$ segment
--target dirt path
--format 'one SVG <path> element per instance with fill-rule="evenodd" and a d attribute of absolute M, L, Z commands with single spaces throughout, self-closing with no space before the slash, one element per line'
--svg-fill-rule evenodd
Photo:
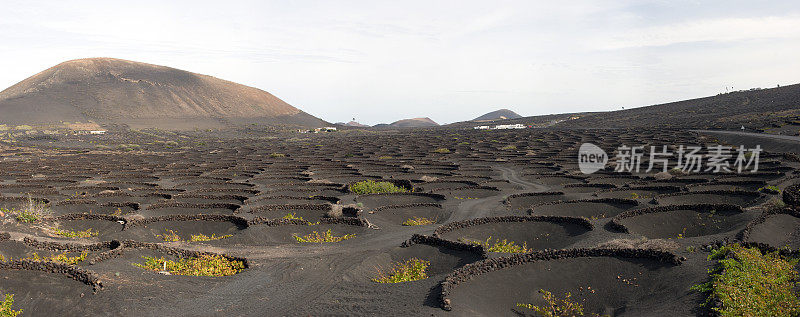
<path fill-rule="evenodd" d="M 496 211 L 500 208 L 505 208 L 503 202 L 508 195 L 523 192 L 540 192 L 549 190 L 550 188 L 546 186 L 529 182 L 520 178 L 517 171 L 510 168 L 497 166 L 495 168 L 501 171 L 503 180 L 507 180 L 513 184 L 520 185 L 523 189 L 504 193 L 484 198 L 466 200 L 460 203 L 456 212 L 454 212 L 448 222 L 465 220 L 469 219 L 496 215 Z"/>
<path fill-rule="evenodd" d="M 701 133 L 706 134 L 717 134 L 730 135 L 745 136 L 761 138 L 767 139 L 782 140 L 794 141 L 795 142 L 800 143 L 800 136 L 778 135 L 762 133 L 745 132 L 737 131 L 731 131 L 709 130 L 692 130 L 692 131 Z"/>
<path fill-rule="evenodd" d="M 749 149 L 758 145 L 765 151 L 769 152 L 780 153 L 792 152 L 796 153 L 800 152 L 800 137 L 796 136 L 780 135 L 734 131 L 697 130 L 696 130 L 692 130 L 694 132 L 715 137 L 722 142 L 732 145 L 742 145 Z"/>

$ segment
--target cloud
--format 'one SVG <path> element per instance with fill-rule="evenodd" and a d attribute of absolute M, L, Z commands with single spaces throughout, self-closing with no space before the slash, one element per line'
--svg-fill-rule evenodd
<path fill-rule="evenodd" d="M 621 34 L 615 34 L 593 41 L 595 46 L 600 49 L 613 50 L 632 48 L 667 46 L 671 45 L 700 42 L 732 42 L 763 39 L 800 39 L 800 16 L 774 17 L 740 18 L 723 18 L 647 27 L 623 31 Z"/>
<path fill-rule="evenodd" d="M 224 5 L 211 1 L 170 1 L 110 2 L 92 1 L 46 2 L 8 0 L 0 14 L 0 57 L 8 61 L 0 75 L 0 86 L 8 86 L 64 60 L 96 56 L 115 57 L 169 66 L 205 74 L 263 89 L 308 112 L 330 121 L 348 121 L 354 117 L 364 123 L 392 122 L 407 117 L 428 116 L 441 123 L 468 119 L 503 107 L 528 115 L 591 110 L 608 110 L 716 94 L 726 86 L 747 87 L 792 83 L 800 71 L 800 14 L 794 0 L 771 2 L 770 6 L 737 0 L 682 1 L 598 0 L 550 2 L 540 1 L 367 1 L 228 1 Z"/>

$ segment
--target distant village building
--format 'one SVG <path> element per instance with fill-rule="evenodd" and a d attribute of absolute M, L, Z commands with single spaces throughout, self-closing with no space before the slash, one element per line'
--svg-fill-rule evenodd
<path fill-rule="evenodd" d="M 493 128 L 498 130 L 503 129 L 525 129 L 526 127 L 525 125 L 521 124 L 510 124 L 508 125 L 497 125 Z"/>
<path fill-rule="evenodd" d="M 104 130 L 92 130 L 94 131 L 89 131 L 89 134 L 96 135 L 103 135 L 107 132 Z"/>
<path fill-rule="evenodd" d="M 322 127 L 320 128 L 316 128 L 312 130 L 298 130 L 299 133 L 307 133 L 314 132 L 312 133 L 329 132 L 333 132 L 337 131 L 337 128 L 335 127 Z"/>
<path fill-rule="evenodd" d="M 479 130 L 486 130 L 490 129 L 490 126 L 475 126 L 474 129 Z"/>
<path fill-rule="evenodd" d="M 337 128 L 335 127 L 323 127 L 321 128 L 316 128 L 314 129 L 314 133 L 325 132 L 333 132 L 337 131 Z"/>

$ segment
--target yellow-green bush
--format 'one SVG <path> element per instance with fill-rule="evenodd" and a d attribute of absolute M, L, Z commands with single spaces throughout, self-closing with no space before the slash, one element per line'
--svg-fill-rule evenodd
<path fill-rule="evenodd" d="M 408 192 L 406 188 L 399 187 L 390 182 L 378 182 L 371 180 L 366 180 L 355 183 L 349 186 L 349 190 L 354 193 L 361 195 L 365 194 L 382 193 L 387 193 Z"/>
<path fill-rule="evenodd" d="M 11 310 L 14 302 L 14 294 L 6 294 L 3 301 L 0 304 L 0 317 L 15 317 L 22 313 L 22 310 Z"/>
<path fill-rule="evenodd" d="M 292 235 L 299 243 L 327 243 L 340 242 L 349 239 L 354 238 L 356 234 L 346 234 L 343 236 L 334 236 L 329 228 L 326 232 L 320 233 L 316 231 L 301 237 L 302 236 Z"/>
<path fill-rule="evenodd" d="M 182 258 L 176 261 L 166 259 L 162 257 L 158 258 L 143 256 L 145 263 L 133 263 L 133 265 L 142 268 L 155 271 L 165 271 L 175 275 L 204 276 L 227 276 L 236 274 L 244 269 L 244 262 L 237 260 L 232 260 L 220 255 L 203 255 L 196 257 Z"/>
<path fill-rule="evenodd" d="M 721 307 L 711 307 L 721 316 L 798 316 L 800 312 L 800 301 L 792 289 L 797 287 L 798 273 L 793 267 L 798 263 L 798 259 L 788 259 L 780 256 L 777 252 L 763 254 L 758 248 L 748 248 L 733 244 L 712 251 L 709 260 L 717 260 L 717 265 L 711 272 L 711 282 L 693 286 L 692 289 L 709 294 L 708 304 L 716 300 L 722 303 Z"/>
<path fill-rule="evenodd" d="M 381 283 L 396 283 L 420 280 L 428 278 L 426 271 L 427 268 L 430 264 L 430 262 L 416 258 L 412 258 L 405 261 L 395 263 L 390 270 L 385 272 L 381 271 L 378 272 L 378 276 L 372 279 L 374 282 Z"/>

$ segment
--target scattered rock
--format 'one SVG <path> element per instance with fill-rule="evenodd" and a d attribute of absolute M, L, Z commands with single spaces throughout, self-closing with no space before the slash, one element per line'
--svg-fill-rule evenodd
<path fill-rule="evenodd" d="M 668 172 L 659 172 L 654 175 L 655 179 L 660 180 L 667 180 L 673 178 L 673 175 Z"/>

